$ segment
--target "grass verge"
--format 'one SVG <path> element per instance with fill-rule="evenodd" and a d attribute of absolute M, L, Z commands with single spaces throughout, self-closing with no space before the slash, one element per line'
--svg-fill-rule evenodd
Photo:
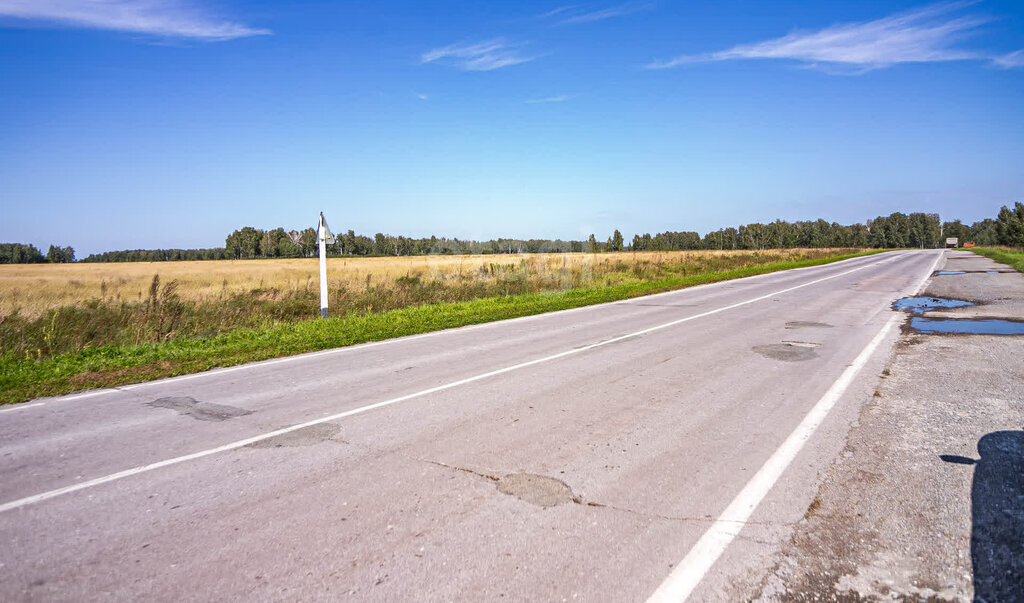
<path fill-rule="evenodd" d="M 996 248 L 974 248 L 970 249 L 975 253 L 989 258 L 997 262 L 1009 265 L 1019 272 L 1024 272 L 1024 250 L 1019 250 Z"/>
<path fill-rule="evenodd" d="M 106 345 L 34 360 L 8 352 L 0 357 L 0 404 L 16 403 L 39 397 L 59 395 L 85 389 L 107 387 L 204 371 L 209 369 L 427 332 L 620 300 L 699 285 L 801 267 L 819 265 L 880 252 L 876 250 L 830 257 L 771 264 L 726 271 L 605 287 L 495 297 L 452 303 L 437 303 L 368 314 L 351 314 L 331 319 L 275 324 L 260 328 L 242 328 L 211 337 L 181 338 L 161 343 L 138 345 Z"/>

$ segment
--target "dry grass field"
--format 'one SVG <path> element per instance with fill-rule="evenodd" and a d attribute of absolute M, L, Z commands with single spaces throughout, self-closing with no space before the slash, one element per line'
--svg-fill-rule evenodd
<path fill-rule="evenodd" d="M 804 250 L 645 252 L 638 253 L 442 256 L 383 258 L 338 258 L 329 260 L 330 320 L 319 320 L 318 260 L 312 259 L 97 264 L 0 265 L 0 404 L 95 387 L 103 387 L 199 371 L 246 362 L 623 299 L 646 294 L 802 266 L 816 265 L 866 252 L 852 249 L 812 249 Z"/>
<path fill-rule="evenodd" d="M 531 291 L 612 285 L 698 271 L 734 269 L 767 263 L 835 255 L 838 251 L 830 249 L 760 251 L 700 251 L 448 256 L 419 256 L 328 259 L 328 278 L 331 291 L 392 287 L 401 278 L 449 284 L 472 282 L 483 285 L 521 284 Z M 318 265 L 317 258 L 219 261 L 0 265 L 0 318 L 17 310 L 22 318 L 35 319 L 58 307 L 79 305 L 91 300 L 106 302 L 142 302 L 148 297 L 155 274 L 162 283 L 177 282 L 176 292 L 182 301 L 199 303 L 214 301 L 237 295 L 283 296 L 296 291 L 318 291 Z M 519 293 L 524 287 L 512 287 Z"/>

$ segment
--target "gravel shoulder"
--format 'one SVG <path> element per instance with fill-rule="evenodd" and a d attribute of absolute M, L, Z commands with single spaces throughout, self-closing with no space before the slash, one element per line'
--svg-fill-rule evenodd
<path fill-rule="evenodd" d="M 873 398 L 864 406 L 839 458 L 828 470 L 813 502 L 754 599 L 766 601 L 869 600 L 999 601 L 1024 600 L 1024 458 L 1024 336 L 919 334 L 909 328 L 910 315 Z M 988 273 L 1008 268 L 967 251 L 947 251 L 943 271 L 959 271 L 963 274 L 934 275 L 928 283 L 924 295 L 972 301 L 974 306 L 929 312 L 928 317 L 1024 319 L 1024 275 L 1013 272 Z"/>

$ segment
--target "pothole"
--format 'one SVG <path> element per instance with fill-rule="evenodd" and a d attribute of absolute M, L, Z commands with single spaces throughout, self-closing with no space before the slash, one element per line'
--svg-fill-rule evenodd
<path fill-rule="evenodd" d="M 341 430 L 339 425 L 328 423 L 323 423 L 302 428 L 249 444 L 248 447 L 255 448 L 271 448 L 292 447 L 311 446 L 326 441 L 341 441 L 331 439 Z"/>
<path fill-rule="evenodd" d="M 569 486 L 560 480 L 545 476 L 527 473 L 512 473 L 498 479 L 496 485 L 499 492 L 512 496 L 531 504 L 543 507 L 550 507 L 569 502 L 580 502 Z"/>
<path fill-rule="evenodd" d="M 252 411 L 226 405 L 198 401 L 190 397 L 180 396 L 161 398 L 148 403 L 150 407 L 171 409 L 182 415 L 189 416 L 197 420 L 218 422 L 245 415 L 252 414 Z"/>
<path fill-rule="evenodd" d="M 807 342 L 783 342 L 785 343 L 753 346 L 751 350 L 765 357 L 776 360 L 791 362 L 807 361 L 817 357 L 817 352 L 815 348 L 820 344 L 814 344 Z"/>
<path fill-rule="evenodd" d="M 923 314 L 926 312 L 937 309 L 946 309 L 963 307 L 976 305 L 972 302 L 961 300 L 932 297 L 908 297 L 895 301 L 892 306 L 894 310 L 918 314 Z"/>

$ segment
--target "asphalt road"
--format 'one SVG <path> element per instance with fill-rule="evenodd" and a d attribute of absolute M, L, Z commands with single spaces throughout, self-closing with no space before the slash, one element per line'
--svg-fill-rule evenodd
<path fill-rule="evenodd" d="M 820 474 L 837 455 L 861 405 L 872 395 L 898 332 L 892 301 L 916 292 L 941 258 L 941 251 L 889 253 L 608 304 L 271 361 L 185 377 L 0 408 L 0 600 L 190 599 L 529 600 L 644 600 L 656 592 L 676 598 L 692 590 L 694 599 L 728 598 L 760 580 L 814 497 Z"/>

